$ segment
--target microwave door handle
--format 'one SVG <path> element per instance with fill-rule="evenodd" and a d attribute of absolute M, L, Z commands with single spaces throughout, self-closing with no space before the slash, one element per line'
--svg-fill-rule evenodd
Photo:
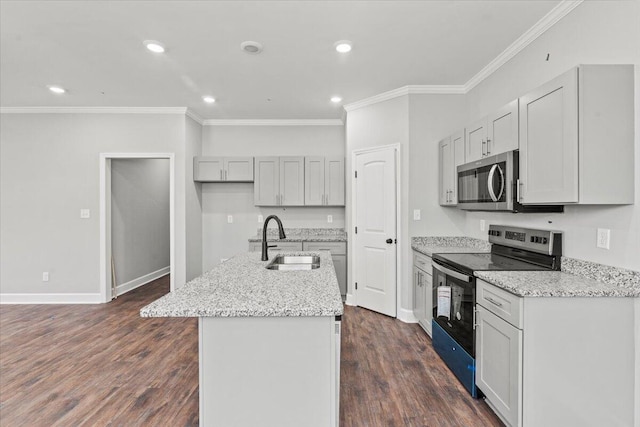
<path fill-rule="evenodd" d="M 491 168 L 489 173 L 488 175 L 487 184 L 489 193 L 491 198 L 493 202 L 497 202 L 498 200 L 493 189 L 493 180 L 495 173 L 496 169 L 498 168 L 498 164 L 494 164 Z M 500 194 L 501 192 L 502 194 L 502 188 L 501 190 Z"/>
<path fill-rule="evenodd" d="M 459 273 L 453 270 L 451 270 L 441 265 L 434 262 L 435 263 L 432 263 L 433 268 L 447 275 L 463 281 L 470 282 L 472 278 L 471 277 L 461 273 Z"/>

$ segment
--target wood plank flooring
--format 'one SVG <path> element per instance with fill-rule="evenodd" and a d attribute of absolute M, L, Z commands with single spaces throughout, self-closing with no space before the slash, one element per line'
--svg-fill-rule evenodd
<path fill-rule="evenodd" d="M 198 426 L 198 348 L 196 319 L 164 318 L 145 319 L 138 316 L 139 308 L 168 292 L 169 281 L 167 276 L 119 297 L 111 303 L 96 305 L 0 305 L 0 426 Z M 405 323 L 362 309 L 347 306 L 343 323 L 341 385 L 341 427 L 377 426 L 501 426 L 500 422 L 484 402 L 472 399 L 435 354 L 430 340 L 418 326 Z"/>

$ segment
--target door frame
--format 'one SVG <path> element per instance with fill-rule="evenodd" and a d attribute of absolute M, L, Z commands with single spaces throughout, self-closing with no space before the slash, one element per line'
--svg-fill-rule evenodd
<path fill-rule="evenodd" d="M 397 241 L 396 248 L 396 319 L 401 311 L 401 286 L 398 286 L 401 282 L 402 261 L 401 250 L 403 243 L 401 232 L 401 175 L 401 145 L 400 143 L 386 145 L 353 150 L 351 158 L 352 171 L 355 171 L 356 159 L 357 155 L 362 154 L 380 151 L 393 150 L 395 155 L 395 169 L 396 191 L 395 195 L 396 213 L 396 237 Z M 357 275 L 355 245 L 353 245 L 351 251 L 352 255 L 350 265 L 347 267 L 352 271 L 351 280 L 349 284 L 352 293 L 347 295 L 347 304 L 357 306 L 357 291 L 355 288 L 355 279 Z M 357 220 L 356 187 L 356 179 L 354 174 L 351 175 L 351 228 L 354 229 Z"/>
<path fill-rule="evenodd" d="M 170 291 L 174 291 L 175 273 L 175 167 L 174 153 L 100 153 L 99 157 L 100 183 L 100 262 L 100 290 L 101 300 L 106 303 L 112 300 L 111 284 L 112 278 L 110 262 L 112 254 L 111 235 L 111 159 L 169 159 L 169 180 L 170 249 Z"/>

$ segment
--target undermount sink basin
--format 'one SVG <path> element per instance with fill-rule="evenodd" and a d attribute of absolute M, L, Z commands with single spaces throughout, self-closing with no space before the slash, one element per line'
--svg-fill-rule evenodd
<path fill-rule="evenodd" d="M 310 270 L 320 268 L 320 256 L 298 255 L 278 255 L 265 267 L 266 269 L 287 271 L 298 270 Z"/>

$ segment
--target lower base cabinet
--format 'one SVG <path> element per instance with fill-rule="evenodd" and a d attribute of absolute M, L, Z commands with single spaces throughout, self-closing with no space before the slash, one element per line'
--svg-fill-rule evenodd
<path fill-rule="evenodd" d="M 634 412 L 637 405 L 635 386 L 636 375 L 634 334 L 637 321 L 634 305 L 637 298 L 609 297 L 519 297 L 478 278 L 476 285 L 476 385 L 486 396 L 486 401 L 507 426 L 539 427 L 544 426 L 589 427 L 638 425 Z"/>
<path fill-rule="evenodd" d="M 414 316 L 418 321 L 419 325 L 426 331 L 429 336 L 432 336 L 432 313 L 433 311 L 431 258 L 421 253 L 414 251 L 413 268 L 413 308 Z"/>

